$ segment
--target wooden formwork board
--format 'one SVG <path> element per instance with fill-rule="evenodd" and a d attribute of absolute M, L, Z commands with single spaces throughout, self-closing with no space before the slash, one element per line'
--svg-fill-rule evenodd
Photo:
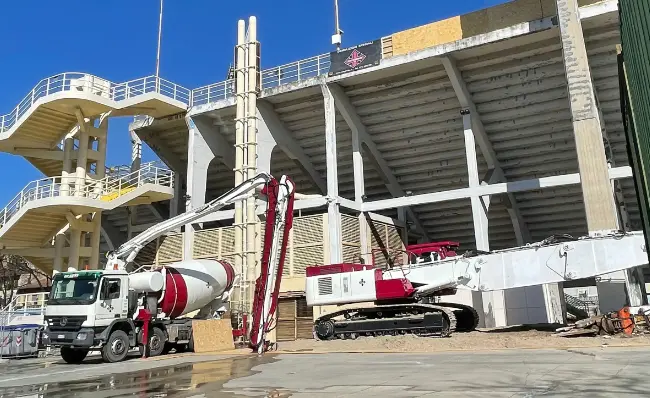
<path fill-rule="evenodd" d="M 231 319 L 216 319 L 214 320 L 192 320 L 192 330 L 194 346 L 194 352 L 198 353 L 215 352 L 231 350 L 235 349 L 232 333 Z"/>

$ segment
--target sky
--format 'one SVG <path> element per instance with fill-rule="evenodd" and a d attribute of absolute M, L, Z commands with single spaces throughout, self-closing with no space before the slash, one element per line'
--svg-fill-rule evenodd
<path fill-rule="evenodd" d="M 41 79 L 64 72 L 80 72 L 92 74 L 117 83 L 155 74 L 155 68 L 159 10 L 159 0 L 33 0 L 5 2 L 0 20 L 0 115 L 8 113 L 24 98 Z M 250 0 L 246 1 L 200 0 L 164 0 L 164 11 L 160 69 L 161 77 L 191 89 L 224 80 L 232 62 L 238 19 L 257 16 L 262 69 L 288 63 L 332 51 L 331 36 L 334 32 L 334 0 Z M 343 47 L 376 39 L 398 31 L 499 4 L 506 0 L 468 0 L 456 1 L 434 0 L 339 0 L 340 25 L 343 32 Z M 44 176 L 22 157 L 0 153 L 0 171 L 4 186 L 0 193 L 0 206 L 4 207 L 28 182 Z M 132 118 L 110 119 L 107 152 L 107 166 L 126 164 L 130 161 L 130 146 L 128 125 Z M 144 147 L 143 161 L 157 159 L 152 151 Z"/>

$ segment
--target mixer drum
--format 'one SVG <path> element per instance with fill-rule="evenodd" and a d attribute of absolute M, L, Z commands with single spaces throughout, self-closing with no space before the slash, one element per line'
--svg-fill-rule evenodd
<path fill-rule="evenodd" d="M 165 287 L 160 304 L 161 310 L 171 318 L 175 318 L 190 312 L 200 309 L 225 292 L 231 289 L 235 276 L 234 268 L 228 262 L 221 260 L 188 260 L 170 264 L 165 266 L 162 271 L 165 278 Z"/>

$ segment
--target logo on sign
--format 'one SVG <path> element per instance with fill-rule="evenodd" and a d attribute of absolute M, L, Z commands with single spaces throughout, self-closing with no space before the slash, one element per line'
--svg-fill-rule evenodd
<path fill-rule="evenodd" d="M 365 59 L 366 59 L 366 55 L 362 53 L 356 49 L 354 49 L 347 58 L 344 62 L 347 66 L 351 68 L 355 68 L 361 64 L 362 64 Z"/>

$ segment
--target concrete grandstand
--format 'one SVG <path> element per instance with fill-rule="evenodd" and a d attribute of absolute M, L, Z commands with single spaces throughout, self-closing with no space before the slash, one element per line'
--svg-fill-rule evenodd
<path fill-rule="evenodd" d="M 257 170 L 292 176 L 300 194 L 310 195 L 299 200 L 282 290 L 289 326 L 277 333 L 296 337 L 307 336 L 312 314 L 301 306 L 306 265 L 366 261 L 386 262 L 386 249 L 400 251 L 410 242 L 458 240 L 462 249 L 491 250 L 519 246 L 564 233 L 576 237 L 608 229 L 639 230 L 640 216 L 621 118 L 618 78 L 618 1 L 580 0 L 575 22 L 558 18 L 555 0 L 519 0 L 411 29 L 355 47 L 261 71 L 261 87 L 257 109 Z M 26 158 L 49 178 L 31 184 L 1 213 L 0 245 L 16 254 L 30 254 L 30 262 L 49 270 L 61 270 L 66 265 L 99 264 L 100 238 L 106 251 L 138 232 L 133 213 L 150 223 L 202 204 L 232 188 L 235 178 L 235 92 L 233 79 L 190 90 L 160 79 L 148 78 L 116 84 L 85 74 L 64 74 L 43 80 L 12 113 L 0 119 L 0 149 Z M 456 299 L 482 308 L 483 326 L 560 322 L 565 319 L 563 287 L 596 285 L 602 312 L 620 308 L 632 290 L 643 289 L 640 269 L 605 278 L 487 293 L 458 292 Z M 160 264 L 189 258 L 218 257 L 230 260 L 244 254 L 233 251 L 234 212 L 226 209 L 151 244 L 137 259 L 138 264 Z M 111 116 L 137 115 L 131 125 L 135 155 L 142 139 L 155 151 L 167 167 L 134 164 L 117 177 L 104 171 L 106 125 Z M 566 55 L 569 41 L 582 52 L 592 79 L 580 82 L 596 101 L 598 128 L 606 144 L 590 162 L 580 155 L 576 110 L 569 98 L 575 98 L 574 61 Z M 602 188 L 606 189 L 614 205 L 601 211 Z M 590 170 L 606 170 L 606 180 L 590 174 Z"/>

